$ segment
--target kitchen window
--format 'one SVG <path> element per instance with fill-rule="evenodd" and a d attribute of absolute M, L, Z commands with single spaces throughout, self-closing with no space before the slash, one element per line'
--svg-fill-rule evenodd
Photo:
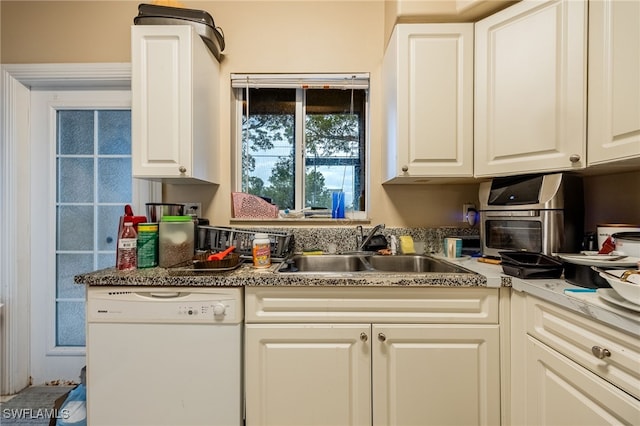
<path fill-rule="evenodd" d="M 291 75 L 260 75 L 232 74 L 232 84 L 236 100 L 236 119 L 237 160 L 235 190 L 268 198 L 282 210 L 331 209 L 331 194 L 335 191 L 344 191 L 345 210 L 365 210 L 366 184 L 366 164 L 368 141 L 368 98 L 369 74 Z"/>

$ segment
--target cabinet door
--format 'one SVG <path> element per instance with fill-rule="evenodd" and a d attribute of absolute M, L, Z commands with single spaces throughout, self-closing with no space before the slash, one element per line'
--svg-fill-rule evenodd
<path fill-rule="evenodd" d="M 141 25 L 132 27 L 132 168 L 134 177 L 160 180 L 170 183 L 216 183 L 220 181 L 218 162 L 219 154 L 219 63 L 190 25 Z"/>
<path fill-rule="evenodd" d="M 310 425 L 324 426 L 371 425 L 370 325 L 347 324 L 250 324 L 246 326 L 245 347 L 245 368 L 246 426 L 266 425 L 281 426 L 293 426 Z"/>
<path fill-rule="evenodd" d="M 132 26 L 132 164 L 134 177 L 177 177 L 191 173 L 191 75 L 192 59 L 191 53 L 192 29 L 188 26 L 176 26 L 168 32 L 166 26 Z"/>
<path fill-rule="evenodd" d="M 374 425 L 475 425 L 500 425 L 500 376 L 499 327 L 495 325 L 399 325 L 373 325 L 372 331 L 373 411 Z"/>
<path fill-rule="evenodd" d="M 624 392 L 529 336 L 528 340 L 526 380 L 527 392 L 527 406 L 526 410 L 527 424 L 534 425 L 602 425 L 625 424 L 636 425 L 640 424 L 640 402 Z"/>
<path fill-rule="evenodd" d="M 587 24 L 586 1 L 564 0 L 535 1 L 525 0 L 476 23 L 475 40 L 476 44 L 474 170 L 476 176 L 489 176 L 577 169 L 586 167 L 586 62 Z"/>
<path fill-rule="evenodd" d="M 385 90 L 385 115 L 387 155 L 384 180 L 400 183 L 420 182 L 419 177 L 471 177 L 473 173 L 473 24 L 397 24 L 385 54 L 383 67 Z"/>
<path fill-rule="evenodd" d="M 640 2 L 636 1 L 590 1 L 589 12 L 589 86 L 588 161 L 589 165 L 636 157 L 640 156 Z"/>

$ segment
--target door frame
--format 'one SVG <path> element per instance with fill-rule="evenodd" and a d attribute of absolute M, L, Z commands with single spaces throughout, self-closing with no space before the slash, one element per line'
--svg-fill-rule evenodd
<path fill-rule="evenodd" d="M 0 316 L 0 395 L 14 394 L 31 384 L 30 369 L 31 264 L 30 187 L 30 134 L 29 130 L 30 112 L 30 92 L 32 88 L 57 90 L 62 89 L 119 89 L 130 90 L 131 63 L 79 63 L 75 64 L 1 64 L 0 108 L 0 223 L 0 303 L 4 304 Z M 149 181 L 149 201 L 156 201 L 160 196 L 159 185 Z"/>

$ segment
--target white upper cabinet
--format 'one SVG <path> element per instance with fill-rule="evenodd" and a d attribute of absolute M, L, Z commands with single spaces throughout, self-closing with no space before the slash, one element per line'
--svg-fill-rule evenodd
<path fill-rule="evenodd" d="M 187 25 L 140 25 L 131 27 L 132 55 L 132 168 L 134 177 L 173 183 L 219 183 L 218 169 L 219 119 L 219 63 L 192 27 Z"/>
<path fill-rule="evenodd" d="M 383 65 L 384 113 L 383 151 L 386 155 L 383 165 L 383 181 L 387 183 L 421 183 L 436 177 L 444 178 L 473 177 L 473 24 L 400 24 L 396 25 L 385 53 Z"/>
<path fill-rule="evenodd" d="M 587 2 L 573 0 L 523 1 L 475 23 L 475 75 L 474 174 L 479 177 L 578 169 L 586 168 L 586 120 Z"/>
<path fill-rule="evenodd" d="M 589 2 L 589 81 L 588 164 L 592 165 L 633 158 L 640 157 L 640 1 L 600 1 Z"/>

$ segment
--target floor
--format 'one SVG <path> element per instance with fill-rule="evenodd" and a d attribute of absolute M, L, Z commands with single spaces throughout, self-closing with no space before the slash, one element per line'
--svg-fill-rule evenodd
<path fill-rule="evenodd" d="M 32 386 L 14 395 L 4 396 L 0 396 L 0 424 L 3 426 L 44 426 L 48 425 L 52 417 L 56 415 L 56 410 L 54 410 L 54 404 L 57 399 L 71 390 L 74 386 Z"/>

